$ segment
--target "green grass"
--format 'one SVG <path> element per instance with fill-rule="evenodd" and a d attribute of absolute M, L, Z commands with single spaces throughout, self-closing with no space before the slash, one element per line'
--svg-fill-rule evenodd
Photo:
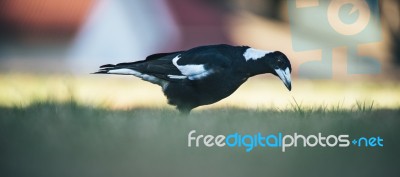
<path fill-rule="evenodd" d="M 48 102 L 39 103 L 23 108 L 16 107 L 0 108 L 0 156 L 1 176 L 228 176 L 232 177 L 237 176 L 396 176 L 400 175 L 398 152 L 400 148 L 400 110 L 391 110 L 373 109 L 373 104 L 359 103 L 351 110 L 342 110 L 339 104 L 331 109 L 324 105 L 313 109 L 303 108 L 300 103 L 294 100 L 293 109 L 282 111 L 278 109 L 262 110 L 251 110 L 232 108 L 213 109 L 197 111 L 186 117 L 171 109 L 154 109 L 142 108 L 116 111 L 79 105 L 74 102 L 60 104 Z M 379 136 L 384 138 L 384 147 L 366 148 L 351 147 L 347 148 L 323 148 L 319 147 L 309 148 L 289 148 L 283 153 L 279 148 L 256 148 L 247 154 L 244 148 L 213 147 L 187 148 L 187 135 L 190 130 L 196 130 L 198 134 L 208 134 L 253 133 L 260 132 L 264 134 L 277 133 L 292 134 L 296 132 L 306 135 L 320 133 L 324 135 L 333 134 L 348 134 L 352 137 L 367 136 Z"/>

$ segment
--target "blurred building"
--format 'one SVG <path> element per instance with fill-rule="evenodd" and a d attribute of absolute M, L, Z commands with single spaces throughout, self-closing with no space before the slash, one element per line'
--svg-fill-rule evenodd
<path fill-rule="evenodd" d="M 81 26 L 85 23 L 86 17 L 94 3 L 92 0 L 67 1 L 39 0 L 1 0 L 0 6 L 0 72 L 65 72 L 68 70 L 64 62 L 67 49 L 71 42 L 75 37 Z"/>
<path fill-rule="evenodd" d="M 313 38 L 313 36 L 329 36 L 329 34 L 316 28 L 319 24 L 310 25 L 308 18 L 299 18 L 295 26 L 289 23 L 288 2 L 276 0 L 267 1 L 261 0 L 223 0 L 219 1 L 205 0 L 168 0 L 162 1 L 156 0 L 144 1 L 104 0 L 56 1 L 48 0 L 2 0 L 0 4 L 0 38 L 0 72 L 37 72 L 88 73 L 94 71 L 100 64 L 139 60 L 153 53 L 187 49 L 200 45 L 223 43 L 235 45 L 246 45 L 267 50 L 280 50 L 287 54 L 292 60 L 294 75 L 298 74 L 298 67 L 307 61 L 320 59 L 323 55 L 320 50 L 298 51 L 293 50 L 293 37 L 291 31 L 295 28 L 307 28 L 312 36 L 305 38 L 306 42 L 315 43 L 329 43 L 338 39 L 326 38 Z M 399 2 L 394 0 L 380 1 L 379 6 L 381 10 L 371 15 L 379 16 L 381 23 L 374 28 L 381 29 L 382 37 L 381 41 L 360 45 L 357 49 L 358 54 L 377 58 L 382 65 L 383 73 L 378 74 L 378 78 L 395 75 L 396 70 L 395 59 L 398 58 L 399 40 Z M 342 79 L 348 77 L 346 70 L 347 64 L 346 59 L 355 55 L 347 55 L 348 50 L 344 45 L 333 49 L 332 53 L 334 78 Z M 366 0 L 369 5 L 373 4 L 374 0 Z M 295 0 L 295 4 L 305 2 L 302 0 Z M 297 17 L 303 16 L 302 12 L 298 12 Z M 316 2 L 327 3 L 317 0 L 307 2 Z M 315 68 L 312 72 L 322 72 Z M 377 75 L 364 75 L 368 77 Z"/>

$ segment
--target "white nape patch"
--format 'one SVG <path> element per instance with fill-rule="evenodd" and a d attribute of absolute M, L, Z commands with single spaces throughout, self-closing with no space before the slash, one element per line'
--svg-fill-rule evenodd
<path fill-rule="evenodd" d="M 174 79 L 186 79 L 187 77 L 188 76 L 178 75 L 168 75 L 169 78 Z"/>
<path fill-rule="evenodd" d="M 135 70 L 123 68 L 124 69 L 120 69 L 110 70 L 106 73 L 114 74 L 129 75 L 133 75 L 151 83 L 161 85 L 159 86 L 165 87 L 168 83 L 165 81 L 153 76 L 146 74 L 141 73 Z"/>
<path fill-rule="evenodd" d="M 183 75 L 188 76 L 186 77 L 190 80 L 196 80 L 201 79 L 213 73 L 213 70 L 207 70 L 203 67 L 205 66 L 201 64 L 193 65 L 195 64 L 183 65 L 178 65 L 177 62 L 180 58 L 179 55 L 172 59 L 173 64 L 177 67 L 182 74 Z"/>
<path fill-rule="evenodd" d="M 257 49 L 252 48 L 248 48 L 243 55 L 245 57 L 246 61 L 251 60 L 256 60 L 263 57 L 267 54 L 272 52 L 274 51 L 265 51 Z"/>

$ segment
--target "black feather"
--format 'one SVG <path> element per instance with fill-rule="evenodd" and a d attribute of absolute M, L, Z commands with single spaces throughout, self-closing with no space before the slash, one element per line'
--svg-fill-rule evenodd
<path fill-rule="evenodd" d="M 100 68 L 112 67 L 116 67 L 115 66 L 114 64 L 108 64 L 100 66 Z"/>
<path fill-rule="evenodd" d="M 138 72 L 144 75 L 151 76 L 154 80 L 148 79 L 147 81 L 162 86 L 164 94 L 168 98 L 168 103 L 177 106 L 178 110 L 185 113 L 196 107 L 214 103 L 229 96 L 241 85 L 249 78 L 255 75 L 267 73 L 271 73 L 277 75 L 275 68 L 279 68 L 283 69 L 287 68 L 291 71 L 290 61 L 282 52 L 276 52 L 268 53 L 263 57 L 252 60 L 246 60 L 244 53 L 250 48 L 247 46 L 233 46 L 221 44 L 223 45 L 212 45 L 193 48 L 186 51 L 180 51 L 168 53 L 159 53 L 148 56 L 145 60 L 115 64 L 111 64 L 101 65 L 100 70 L 92 74 L 108 74 L 109 70 L 122 69 L 126 69 Z M 197 69 L 202 72 L 200 77 L 191 77 L 194 75 L 199 75 Z M 147 80 L 142 75 L 138 75 L 142 80 Z M 192 73 L 191 68 L 195 68 Z M 200 68 L 194 65 L 200 65 Z"/>

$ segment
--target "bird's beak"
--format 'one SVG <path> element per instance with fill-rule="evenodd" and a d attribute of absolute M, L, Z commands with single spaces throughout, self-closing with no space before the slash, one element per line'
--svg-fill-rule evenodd
<path fill-rule="evenodd" d="M 284 85 L 288 88 L 289 92 L 291 89 L 291 79 L 290 72 L 289 68 L 284 69 L 286 70 L 279 69 L 275 69 L 276 72 L 279 78 L 283 81 Z"/>

